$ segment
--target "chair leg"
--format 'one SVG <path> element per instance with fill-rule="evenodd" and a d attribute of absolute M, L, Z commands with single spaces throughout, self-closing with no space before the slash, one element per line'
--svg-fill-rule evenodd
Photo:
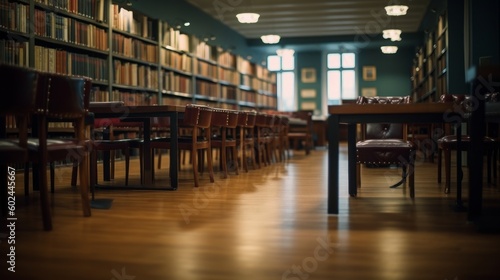
<path fill-rule="evenodd" d="M 437 175 L 437 179 L 438 183 L 441 183 L 442 181 L 441 177 L 442 175 L 442 169 L 441 171 L 442 165 L 442 149 L 438 148 L 438 160 L 437 164 L 438 166 L 437 170 L 438 174 Z"/>
<path fill-rule="evenodd" d="M 356 163 L 356 176 L 357 188 L 361 188 L 361 163 L 357 162 L 359 163 Z"/>
<path fill-rule="evenodd" d="M 222 174 L 222 178 L 226 179 L 228 174 L 227 169 L 227 147 L 223 144 L 220 149 L 221 157 L 220 155 L 221 170 Z"/>
<path fill-rule="evenodd" d="M 29 196 L 29 187 L 30 171 L 30 167 L 29 163 L 26 163 L 24 167 L 24 185 L 25 197 Z"/>
<path fill-rule="evenodd" d="M 81 161 L 79 165 L 80 181 L 80 191 L 81 195 L 82 205 L 83 217 L 87 217 L 91 216 L 90 204 L 89 195 L 89 176 L 88 157 L 88 153 L 85 153 L 82 157 Z"/>
<path fill-rule="evenodd" d="M 194 179 L 195 187 L 199 187 L 198 169 L 197 163 L 197 159 L 198 155 L 197 151 L 192 151 L 191 154 L 192 159 L 191 159 L 193 167 L 193 175 Z"/>
<path fill-rule="evenodd" d="M 46 158 L 40 160 L 38 174 L 39 172 L 39 177 L 40 181 L 39 182 L 40 200 L 41 200 L 40 204 L 43 224 L 44 230 L 48 231 L 52 230 L 52 223 L 50 207 L 49 202 L 48 188 L 47 181 Z"/>
<path fill-rule="evenodd" d="M 415 197 L 414 183 L 414 174 L 415 170 L 414 166 L 414 162 L 410 162 L 408 165 L 408 170 L 407 170 L 409 178 L 409 182 L 410 196 L 412 199 Z"/>
<path fill-rule="evenodd" d="M 445 193 L 450 193 L 451 187 L 451 151 L 449 150 L 444 150 L 445 164 Z"/>
<path fill-rule="evenodd" d="M 55 192 L 54 188 L 55 190 L 55 164 L 54 162 L 50 162 L 49 164 L 50 174 L 50 187 L 51 193 L 53 193 Z"/>
<path fill-rule="evenodd" d="M 128 186 L 129 176 L 129 165 L 130 153 L 129 148 L 127 148 L 124 150 L 125 160 L 125 185 Z"/>
<path fill-rule="evenodd" d="M 210 182 L 213 183 L 214 183 L 214 175 L 213 168 L 212 153 L 212 149 L 209 147 L 207 150 L 207 165 L 209 173 Z"/>
<path fill-rule="evenodd" d="M 237 169 L 239 169 L 237 157 L 238 157 L 237 147 L 235 145 L 233 148 L 232 146 L 233 153 L 233 157 L 232 155 L 233 160 L 232 161 L 234 164 L 235 174 L 238 175 L 239 175 L 239 170 Z"/>
<path fill-rule="evenodd" d="M 78 175 L 77 177 L 78 171 L 78 162 L 74 162 L 73 165 L 72 171 L 71 186 L 76 186 L 77 179 Z"/>

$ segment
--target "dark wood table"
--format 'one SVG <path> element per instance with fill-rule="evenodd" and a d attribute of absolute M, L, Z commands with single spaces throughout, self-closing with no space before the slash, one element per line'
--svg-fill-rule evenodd
<path fill-rule="evenodd" d="M 361 123 L 448 123 L 461 124 L 464 120 L 464 113 L 462 108 L 450 103 L 418 103 L 414 104 L 374 104 L 358 105 L 354 104 L 336 105 L 329 106 L 328 131 L 327 135 L 329 144 L 328 167 L 328 214 L 339 214 L 339 146 L 340 124 L 345 123 L 348 127 L 348 180 L 349 196 L 357 196 L 356 175 L 356 124 Z M 477 198 L 476 192 L 482 192 L 482 186 L 476 186 L 468 189 L 474 193 L 469 196 L 469 205 L 468 209 L 477 209 L 481 204 L 481 200 Z M 461 207 L 461 156 L 457 150 L 457 172 L 458 176 L 457 185 L 457 207 Z M 456 125 L 457 131 L 457 135 L 461 135 L 461 125 Z"/>
<path fill-rule="evenodd" d="M 138 121 L 143 122 L 143 137 L 144 141 L 143 146 L 144 150 L 142 163 L 143 177 L 143 183 L 139 186 L 113 186 L 109 188 L 117 188 L 145 190 L 149 189 L 156 190 L 160 189 L 171 190 L 176 190 L 178 186 L 178 127 L 179 113 L 183 113 L 186 108 L 182 106 L 166 105 L 127 106 L 119 102 L 94 102 L 90 104 L 89 111 L 93 113 L 95 118 L 119 118 L 125 121 Z M 170 160 L 170 186 L 166 187 L 154 186 L 153 181 L 153 174 L 152 153 L 150 153 L 151 125 L 151 117 L 170 117 L 170 135 L 171 139 Z"/>

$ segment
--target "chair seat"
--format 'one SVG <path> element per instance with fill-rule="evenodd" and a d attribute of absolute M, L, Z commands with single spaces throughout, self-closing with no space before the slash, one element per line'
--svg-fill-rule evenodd
<path fill-rule="evenodd" d="M 408 159 L 415 148 L 414 144 L 412 142 L 406 141 L 399 139 L 371 139 L 369 140 L 361 141 L 356 144 L 357 153 L 358 161 L 364 163 L 375 163 L 382 164 L 397 163 L 401 162 L 401 159 Z"/>
<path fill-rule="evenodd" d="M 27 153 L 26 149 L 23 148 L 18 145 L 19 144 L 14 142 L 10 140 L 1 139 L 3 140 L 0 140 L 0 153 L 2 156 L 1 162 L 20 162 L 24 161 L 23 158 L 26 159 Z"/>
<path fill-rule="evenodd" d="M 457 141 L 458 139 L 456 135 L 448 135 L 442 137 L 437 141 L 440 149 L 456 150 L 457 148 Z M 462 135 L 461 138 L 461 150 L 468 150 L 470 145 L 470 136 L 468 135 Z M 492 148 L 495 144 L 495 140 L 492 138 L 488 137 L 484 137 L 483 140 L 483 144 L 487 148 Z"/>

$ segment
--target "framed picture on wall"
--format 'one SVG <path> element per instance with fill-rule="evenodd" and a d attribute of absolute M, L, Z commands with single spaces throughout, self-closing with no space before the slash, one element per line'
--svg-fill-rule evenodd
<path fill-rule="evenodd" d="M 377 96 L 377 89 L 374 87 L 368 87 L 366 88 L 362 88 L 361 93 L 362 96 L 367 97 L 372 97 Z"/>
<path fill-rule="evenodd" d="M 374 66 L 363 66 L 363 80 L 366 81 L 375 81 L 376 79 L 376 67 Z"/>
<path fill-rule="evenodd" d="M 316 81 L 316 73 L 315 68 L 302 68 L 301 71 L 301 82 L 304 83 L 315 83 Z"/>

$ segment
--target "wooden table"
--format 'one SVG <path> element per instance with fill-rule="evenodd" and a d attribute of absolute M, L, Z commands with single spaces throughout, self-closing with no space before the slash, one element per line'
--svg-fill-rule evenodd
<path fill-rule="evenodd" d="M 114 186 L 111 188 L 138 189 L 142 190 L 151 189 L 156 190 L 160 189 L 171 190 L 176 190 L 178 186 L 178 125 L 178 114 L 184 112 L 185 108 L 183 106 L 165 105 L 128 106 L 126 106 L 119 102 L 112 103 L 104 102 L 102 103 L 96 102 L 90 104 L 89 111 L 93 113 L 95 118 L 119 118 L 125 121 L 139 121 L 143 122 L 143 136 L 144 140 L 143 147 L 144 150 L 142 164 L 143 176 L 143 183 L 139 186 Z M 153 186 L 153 174 L 152 153 L 150 153 L 151 125 L 151 117 L 170 117 L 170 135 L 171 139 L 170 160 L 170 187 L 161 187 Z"/>
<path fill-rule="evenodd" d="M 339 214 L 339 144 L 340 124 L 345 122 L 348 126 L 348 177 L 349 193 L 352 197 L 357 195 L 356 176 L 356 124 L 361 123 L 448 123 L 460 124 L 464 119 L 464 114 L 460 107 L 449 103 L 418 103 L 414 104 L 374 104 L 358 105 L 354 104 L 336 105 L 329 106 L 328 131 L 327 135 L 329 143 L 328 168 L 328 214 Z M 457 204 L 461 203 L 461 175 L 457 181 Z M 472 200 L 469 194 L 469 208 L 475 208 L 482 201 Z M 457 174 L 461 174 L 461 160 L 460 153 L 457 153 Z M 481 186 L 475 186 L 472 191 L 477 192 L 482 192 Z M 461 135 L 461 125 L 456 125 L 457 131 L 457 135 Z"/>

